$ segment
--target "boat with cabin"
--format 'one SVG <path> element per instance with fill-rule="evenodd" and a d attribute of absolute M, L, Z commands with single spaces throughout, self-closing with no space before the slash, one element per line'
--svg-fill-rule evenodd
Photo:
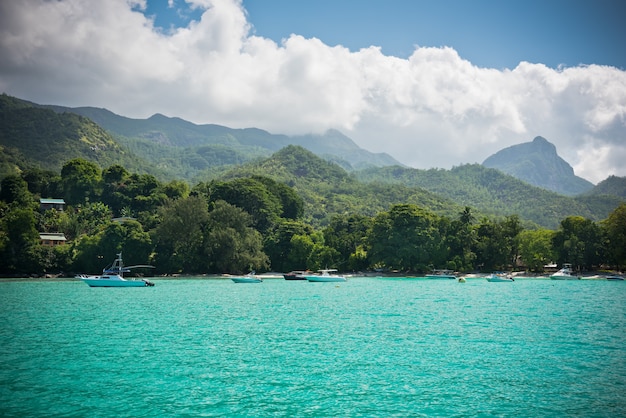
<path fill-rule="evenodd" d="M 572 274 L 572 268 L 571 264 L 567 263 L 564 263 L 562 268 L 558 271 L 550 276 L 550 279 L 555 280 L 581 280 L 580 276 L 575 276 L 577 275 Z"/>
<path fill-rule="evenodd" d="M 513 282 L 514 280 L 512 276 L 513 275 L 502 273 L 504 272 L 495 272 L 486 277 L 486 278 L 488 282 Z"/>
<path fill-rule="evenodd" d="M 130 279 L 124 278 L 124 273 L 128 273 L 134 268 L 154 268 L 154 266 L 147 265 L 123 266 L 122 253 L 119 253 L 114 261 L 111 265 L 103 270 L 103 274 L 99 275 L 78 275 L 77 277 L 91 287 L 141 287 L 154 286 L 154 283 L 144 278 L 136 279 Z"/>
<path fill-rule="evenodd" d="M 231 280 L 235 283 L 262 283 L 263 281 L 262 277 L 257 276 L 255 271 L 251 271 L 251 272 L 244 276 L 236 277 L 232 277 Z"/>
<path fill-rule="evenodd" d="M 343 276 L 336 274 L 337 270 L 335 269 L 323 269 L 319 270 L 320 274 L 310 275 L 305 275 L 306 279 L 310 282 L 344 282 L 348 280 Z"/>

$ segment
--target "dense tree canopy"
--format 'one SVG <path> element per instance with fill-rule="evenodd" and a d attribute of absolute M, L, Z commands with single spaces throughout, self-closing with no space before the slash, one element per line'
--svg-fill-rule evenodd
<path fill-rule="evenodd" d="M 67 162 L 59 175 L 35 169 L 7 176 L 0 183 L 0 274 L 37 274 L 51 272 L 98 272 L 121 251 L 127 263 L 141 264 L 154 263 L 158 274 L 244 273 L 250 270 L 288 271 L 305 269 L 336 268 L 345 271 L 383 269 L 423 273 L 435 268 L 448 268 L 460 271 L 486 271 L 524 267 L 539 272 L 550 262 L 571 263 L 581 269 L 624 266 L 626 261 L 626 205 L 622 204 L 600 223 L 581 216 L 565 216 L 557 230 L 525 229 L 517 214 L 502 218 L 481 216 L 478 222 L 473 207 L 455 208 L 451 216 L 434 212 L 412 201 L 418 196 L 407 196 L 406 203 L 392 205 L 388 208 L 372 210 L 371 216 L 351 209 L 357 205 L 349 191 L 340 199 L 321 199 L 316 202 L 319 213 L 304 211 L 307 189 L 298 187 L 302 179 L 280 182 L 255 173 L 249 176 L 199 183 L 192 188 L 180 181 L 162 182 L 152 175 L 131 173 L 118 163 L 103 169 L 85 160 L 75 159 Z M 64 210 L 40 210 L 36 202 L 40 197 L 58 197 L 53 193 L 61 193 L 67 203 Z M 67 245 L 47 247 L 40 244 L 39 233 L 62 232 L 67 240 Z M 356 185 L 348 175 L 318 188 L 356 190 Z M 324 177 L 333 167 L 324 164 L 302 166 L 302 177 L 318 170 L 316 175 Z M 371 185 L 376 194 L 395 193 L 399 190 Z M 285 163 L 298 164 L 297 159 Z"/>

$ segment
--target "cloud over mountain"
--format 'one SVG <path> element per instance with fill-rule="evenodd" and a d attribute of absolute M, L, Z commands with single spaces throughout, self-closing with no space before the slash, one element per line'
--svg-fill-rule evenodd
<path fill-rule="evenodd" d="M 541 135 L 557 146 L 560 155 L 573 166 L 577 175 L 597 183 L 611 174 L 626 176 L 626 71 L 612 67 L 593 65 L 552 69 L 540 63 L 521 62 L 513 69 L 481 68 L 464 59 L 451 47 L 417 47 L 407 59 L 384 55 L 376 45 L 353 52 L 343 46 L 328 46 L 319 40 L 294 34 L 279 43 L 256 35 L 243 7 L 238 0 L 198 0 L 189 3 L 203 11 L 201 18 L 185 27 L 165 31 L 155 26 L 152 18 L 144 16 L 145 1 L 113 0 L 102 2 L 70 0 L 47 2 L 26 0 L 0 3 L 0 91 L 35 102 L 75 106 L 100 106 L 129 117 L 146 117 L 158 112 L 200 123 L 217 123 L 233 127 L 258 127 L 275 133 L 300 134 L 338 129 L 372 152 L 386 151 L 402 162 L 418 168 L 443 167 L 481 161 L 498 149 Z"/>

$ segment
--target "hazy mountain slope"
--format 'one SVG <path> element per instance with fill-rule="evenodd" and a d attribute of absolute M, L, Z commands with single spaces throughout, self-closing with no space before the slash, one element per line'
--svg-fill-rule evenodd
<path fill-rule="evenodd" d="M 211 124 L 197 125 L 179 118 L 171 118 L 160 114 L 156 114 L 147 119 L 132 119 L 117 115 L 107 110 L 90 107 L 69 108 L 57 106 L 46 106 L 58 112 L 73 112 L 88 117 L 113 134 L 131 138 L 146 139 L 158 144 L 179 147 L 194 147 L 212 145 L 222 145 L 239 148 L 242 155 L 248 155 L 250 159 L 269 154 L 291 144 L 301 146 L 324 158 L 333 160 L 350 169 L 371 166 L 400 165 L 398 161 L 384 153 L 372 153 L 359 147 L 348 137 L 333 129 L 321 135 L 313 135 L 291 136 L 275 134 L 256 128 L 234 129 L 223 126 Z"/>
<path fill-rule="evenodd" d="M 484 167 L 494 168 L 533 185 L 565 195 L 572 196 L 586 192 L 593 188 L 592 183 L 575 175 L 572 167 L 558 155 L 555 146 L 542 137 L 538 136 L 531 142 L 515 145 L 501 150 L 486 159 L 483 163 Z"/>

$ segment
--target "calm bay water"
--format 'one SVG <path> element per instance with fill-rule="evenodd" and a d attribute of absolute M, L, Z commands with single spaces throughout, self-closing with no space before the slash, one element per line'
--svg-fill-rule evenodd
<path fill-rule="evenodd" d="M 316 283 L 268 280 L 260 284 L 236 284 L 224 279 L 155 280 L 155 288 L 90 288 L 81 282 L 0 282 L 0 416 L 124 416 L 143 417 L 166 416 L 448 416 L 538 416 L 617 417 L 626 415 L 626 282 L 521 280 L 511 283 L 491 283 L 476 278 L 462 284 L 451 281 L 411 279 L 354 278 L 345 283 Z"/>

